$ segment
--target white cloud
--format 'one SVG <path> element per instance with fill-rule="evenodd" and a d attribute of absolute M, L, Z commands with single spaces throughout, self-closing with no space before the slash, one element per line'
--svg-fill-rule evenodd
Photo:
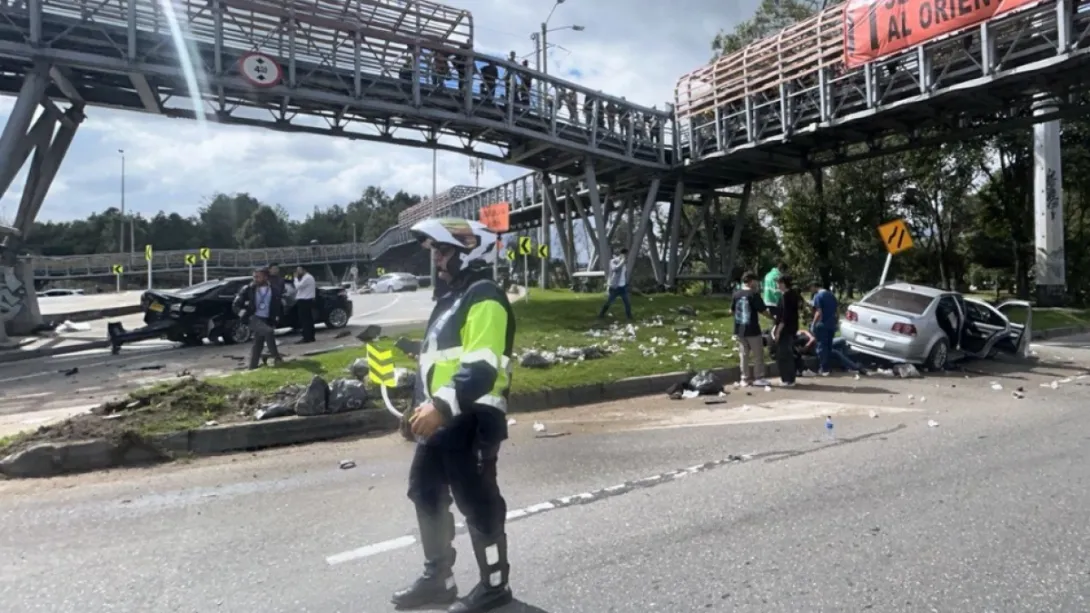
<path fill-rule="evenodd" d="M 431 151 L 324 136 L 280 133 L 262 129 L 212 124 L 203 133 L 196 122 L 101 108 L 91 108 L 41 212 L 40 219 L 73 219 L 117 205 L 120 200 L 120 148 L 126 152 L 126 208 L 149 216 L 162 210 L 193 214 L 205 198 L 217 192 L 247 192 L 264 201 L 282 204 L 294 217 L 303 217 L 316 206 L 344 203 L 356 197 L 368 185 L 423 194 L 431 193 Z M 711 39 L 719 27 L 728 27 L 750 15 L 757 1 L 687 0 L 676 4 L 644 0 L 567 0 L 554 14 L 549 27 L 583 25 L 586 31 L 563 30 L 551 33 L 549 42 L 564 47 L 550 49 L 549 73 L 562 75 L 581 74 L 576 80 L 592 88 L 659 108 L 671 98 L 676 78 L 709 60 Z M 511 50 L 534 61 L 530 33 L 536 31 L 554 3 L 550 0 L 457 0 L 450 3 L 473 12 L 477 49 L 502 56 Z M 467 156 L 441 151 L 438 157 L 438 190 L 474 181 Z M 527 170 L 490 163 L 481 177 L 482 187 L 523 175 Z M 0 204 L 0 218 L 14 216 L 26 171 L 18 176 Z M 5 121 L 14 99 L 0 98 L 0 115 Z"/>

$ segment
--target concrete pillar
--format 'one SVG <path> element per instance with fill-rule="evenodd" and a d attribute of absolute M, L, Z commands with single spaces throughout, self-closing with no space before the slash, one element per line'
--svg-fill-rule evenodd
<path fill-rule="evenodd" d="M 1033 144 L 1034 154 L 1034 212 L 1036 257 L 1034 274 L 1036 287 L 1036 297 L 1039 306 L 1057 306 L 1063 303 L 1066 293 L 1066 273 L 1065 269 L 1063 199 L 1060 132 L 1060 120 L 1035 124 Z M 1036 115 L 1054 112 L 1058 109 L 1053 101 L 1043 101 L 1033 108 Z"/>

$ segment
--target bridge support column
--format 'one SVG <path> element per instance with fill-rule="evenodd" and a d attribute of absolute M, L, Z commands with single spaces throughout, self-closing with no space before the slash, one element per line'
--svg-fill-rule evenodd
<path fill-rule="evenodd" d="M 543 206 L 548 210 L 547 214 L 552 220 L 557 230 L 557 236 L 566 273 L 570 279 L 575 271 L 573 267 L 571 246 L 569 240 L 571 222 L 570 215 L 566 215 L 562 220 L 559 214 L 560 210 L 556 201 L 555 187 L 546 173 L 543 177 Z M 548 238 L 551 242 L 551 234 L 546 234 Z M 565 209 L 570 208 L 565 201 Z"/>
<path fill-rule="evenodd" d="M 729 250 L 726 259 L 724 273 L 727 277 L 728 286 L 733 282 L 733 270 L 735 266 L 745 220 L 752 193 L 752 183 L 746 183 L 743 190 L 735 220 Z"/>
<path fill-rule="evenodd" d="M 543 195 L 543 200 L 541 210 L 541 225 L 539 229 L 539 236 L 538 241 L 539 245 L 547 245 L 549 249 L 549 253 L 548 257 L 540 258 L 539 282 L 539 286 L 542 290 L 548 287 L 547 277 L 550 269 L 551 248 L 550 207 L 546 205 L 545 201 L 549 196 L 550 187 L 544 179 L 545 173 L 542 173 L 542 180 L 540 185 Z"/>
<path fill-rule="evenodd" d="M 27 73 L 8 120 L 0 137 L 0 197 L 5 196 L 15 177 L 30 157 L 30 164 L 17 212 L 12 227 L 3 230 L 3 242 L 0 251 L 0 343 L 6 342 L 6 335 L 24 335 L 33 332 L 42 322 L 38 307 L 31 262 L 18 260 L 18 255 L 29 234 L 67 151 L 83 118 L 83 100 L 61 71 L 39 62 Z M 46 94 L 51 81 L 71 102 L 67 111 L 61 111 Z M 40 105 L 42 111 L 35 121 L 35 114 Z"/>
<path fill-rule="evenodd" d="M 608 237 L 604 209 L 598 186 L 594 161 L 588 157 L 585 161 L 587 190 L 595 225 L 597 230 L 596 234 L 597 250 L 599 264 L 602 271 L 607 272 L 608 261 L 612 258 Z"/>
<path fill-rule="evenodd" d="M 660 185 L 660 177 L 653 178 L 641 210 L 639 218 L 634 225 L 626 263 L 629 274 L 633 272 L 644 242 L 644 238 L 650 225 L 651 214 L 655 206 Z M 656 264 L 652 258 L 652 267 L 655 268 Z M 656 281 L 660 275 L 655 274 Z M 633 207 L 633 214 L 636 208 Z M 629 215 L 631 220 L 633 215 Z"/>
<path fill-rule="evenodd" d="M 680 267 L 680 261 L 682 256 L 680 246 L 681 221 L 684 196 L 684 182 L 679 180 L 676 185 L 674 195 L 669 214 L 669 224 L 666 253 L 669 258 L 666 274 L 666 287 L 671 290 L 677 290 L 677 277 Z"/>
<path fill-rule="evenodd" d="M 1036 298 L 1039 306 L 1059 306 L 1064 302 L 1066 294 L 1066 273 L 1065 269 L 1063 199 L 1061 157 L 1060 120 L 1054 120 L 1034 125 L 1033 149 L 1034 153 L 1034 207 L 1036 256 L 1035 271 Z M 1034 114 L 1040 115 L 1055 112 L 1058 108 L 1053 100 L 1042 100 L 1034 106 Z"/>

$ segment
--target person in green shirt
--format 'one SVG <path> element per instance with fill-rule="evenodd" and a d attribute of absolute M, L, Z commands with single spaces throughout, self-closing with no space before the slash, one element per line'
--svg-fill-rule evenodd
<path fill-rule="evenodd" d="M 769 309 L 769 313 L 774 320 L 778 316 L 775 305 L 778 305 L 782 293 L 778 286 L 778 282 L 781 276 L 787 269 L 786 264 L 781 261 L 774 266 L 764 277 L 762 285 L 763 293 L 762 298 Z"/>

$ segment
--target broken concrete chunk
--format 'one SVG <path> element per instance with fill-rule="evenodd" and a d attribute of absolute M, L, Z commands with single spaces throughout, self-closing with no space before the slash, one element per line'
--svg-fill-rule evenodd
<path fill-rule="evenodd" d="M 295 410 L 293 404 L 282 402 L 276 402 L 265 404 L 254 413 L 254 420 L 265 420 L 291 416 L 295 414 Z"/>
<path fill-rule="evenodd" d="M 326 414 L 329 408 L 328 404 L 330 389 L 327 383 L 322 377 L 315 375 L 305 389 L 301 396 L 298 397 L 295 402 L 295 413 L 300 416 L 309 416 Z"/>
<path fill-rule="evenodd" d="M 369 369 L 366 358 L 361 357 L 354 360 L 346 370 L 350 373 L 353 378 L 359 381 L 365 381 L 367 378 L 369 373 Z"/>
<path fill-rule="evenodd" d="M 895 364 L 892 369 L 893 373 L 898 377 L 903 378 L 922 378 L 922 375 L 914 365 L 910 364 Z"/>
<path fill-rule="evenodd" d="M 527 368 L 547 368 L 555 364 L 557 360 L 556 356 L 548 352 L 542 352 L 531 350 L 524 353 L 520 359 L 520 365 Z"/>
<path fill-rule="evenodd" d="M 337 379 L 332 382 L 329 389 L 328 413 L 340 413 L 364 409 L 368 396 L 367 391 L 362 382 L 349 379 Z"/>

